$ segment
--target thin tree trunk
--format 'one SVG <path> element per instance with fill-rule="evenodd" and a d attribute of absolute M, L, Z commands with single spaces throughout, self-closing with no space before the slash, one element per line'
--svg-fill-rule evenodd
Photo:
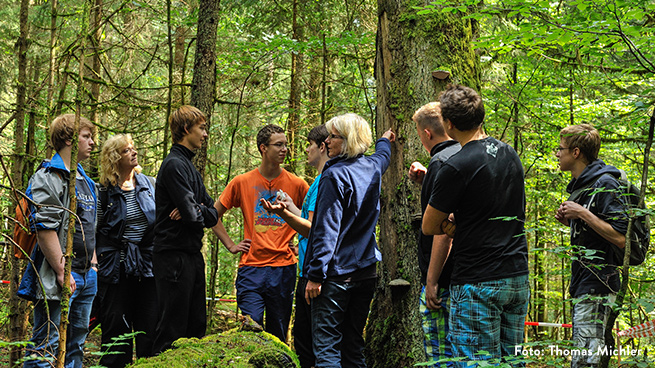
<path fill-rule="evenodd" d="M 47 81 L 47 107 L 45 121 L 50 122 L 54 115 L 54 105 L 55 81 L 57 73 L 56 65 L 57 51 L 56 53 L 57 33 L 58 0 L 50 0 L 51 5 L 50 9 L 51 13 L 50 18 L 50 29 L 49 52 L 49 73 Z M 47 144 L 46 157 L 52 157 L 52 147 Z"/>
<path fill-rule="evenodd" d="M 322 57 L 323 66 L 322 64 L 321 99 L 321 124 L 326 124 L 326 117 L 327 109 L 326 105 L 327 95 L 327 80 L 328 66 L 329 60 L 326 41 L 326 36 L 323 32 L 322 39 L 323 50 Z"/>
<path fill-rule="evenodd" d="M 169 127 L 168 120 L 172 111 L 172 100 L 174 80 L 173 79 L 174 64 L 173 53 L 172 25 L 171 14 L 172 7 L 171 2 L 172 0 L 166 0 L 167 22 L 167 33 L 168 55 L 169 59 L 168 66 L 168 84 L 167 93 L 166 116 L 164 123 L 164 139 L 163 144 L 164 144 L 162 152 L 164 159 L 168 153 L 168 141 Z"/>
<path fill-rule="evenodd" d="M 635 218 L 634 213 L 629 213 L 630 216 L 626 236 L 625 252 L 621 274 L 622 281 L 621 286 L 617 294 L 615 304 L 610 313 L 604 332 L 606 344 L 613 348 L 615 344 L 612 332 L 613 326 L 621 311 L 629 284 L 630 268 L 630 255 L 631 251 L 630 242 L 631 234 L 633 230 L 633 222 Z M 652 146 L 655 128 L 655 107 L 650 118 L 649 128 L 646 146 L 644 150 L 642 171 L 641 186 L 640 205 L 644 205 L 644 200 L 647 187 L 650 152 Z M 612 354 L 605 354 L 601 356 L 600 368 L 607 368 Z"/>
<path fill-rule="evenodd" d="M 93 0 L 93 4 L 90 14 L 90 28 L 91 32 L 90 36 L 91 46 L 91 68 L 87 70 L 92 78 L 86 78 L 90 85 L 89 89 L 90 93 L 89 110 L 87 116 L 96 126 L 100 126 L 100 117 L 98 113 L 98 108 L 101 104 L 100 99 L 100 82 L 102 79 L 101 60 L 100 58 L 102 51 L 101 43 L 103 31 L 102 21 L 103 11 L 103 0 Z M 93 155 L 89 160 L 89 175 L 94 178 L 98 173 L 98 165 L 99 155 Z M 103 130 L 101 133 L 104 137 L 107 133 Z"/>
<path fill-rule="evenodd" d="M 29 0 L 21 0 L 19 19 L 20 34 L 17 42 L 18 46 L 18 77 L 17 81 L 15 127 L 14 132 L 14 157 L 12 169 L 12 180 L 15 188 L 23 189 L 23 162 L 25 158 L 24 130 L 25 108 L 27 85 L 27 73 L 28 61 L 27 57 L 29 30 L 28 16 L 29 12 Z M 27 329 L 27 322 L 26 303 L 18 298 L 16 294 L 20 280 L 23 263 L 11 254 L 7 255 L 11 260 L 11 278 L 9 302 L 10 341 L 22 341 Z M 10 350 L 10 359 L 12 366 L 22 355 L 22 348 L 15 346 Z M 17 204 L 13 201 L 11 208 Z"/>
<path fill-rule="evenodd" d="M 209 132 L 211 128 L 212 116 L 214 103 L 216 92 L 216 51 L 217 31 L 220 1 L 216 0 L 201 0 L 199 4 L 197 42 L 194 66 L 190 104 L 201 110 L 207 116 L 206 127 Z M 194 158 L 194 164 L 202 176 L 204 177 L 207 155 L 207 148 L 208 140 L 206 140 Z"/>
<path fill-rule="evenodd" d="M 302 53 L 292 52 L 291 57 L 291 67 L 290 86 L 288 106 L 289 111 L 286 130 L 289 144 L 288 151 L 289 170 L 295 173 L 296 167 L 296 159 L 297 154 L 296 135 L 299 128 L 300 91 L 301 66 Z M 293 40 L 298 41 L 301 34 L 301 30 L 297 21 L 298 15 L 298 0 L 293 0 L 292 9 L 292 36 Z"/>
<path fill-rule="evenodd" d="M 40 96 L 40 91 L 33 94 L 35 95 L 27 104 L 28 110 L 28 127 L 26 141 L 26 159 L 23 166 L 24 167 L 23 174 L 24 182 L 27 182 L 34 171 L 36 159 L 36 141 L 35 137 L 37 120 L 37 108 L 35 101 L 38 101 Z M 33 61 L 33 69 L 32 86 L 37 86 L 40 82 L 40 66 L 35 58 Z"/>
<path fill-rule="evenodd" d="M 77 164 L 79 123 L 81 115 L 84 89 L 85 56 L 89 25 L 89 19 L 90 15 L 89 6 L 89 2 L 85 1 L 82 9 L 79 41 L 80 43 L 78 60 L 79 60 L 78 82 L 75 99 L 76 106 L 75 119 L 75 126 L 72 140 L 73 141 L 70 160 L 69 195 L 71 199 L 69 207 L 71 213 L 76 213 L 77 203 L 76 190 Z M 60 311 L 59 340 L 56 364 L 56 368 L 64 368 L 66 352 L 67 330 L 69 323 L 69 302 L 71 295 L 70 283 L 72 262 L 73 258 L 73 244 L 75 228 L 76 216 L 70 215 L 68 222 L 68 230 L 65 255 L 65 265 L 64 278 L 60 303 Z"/>

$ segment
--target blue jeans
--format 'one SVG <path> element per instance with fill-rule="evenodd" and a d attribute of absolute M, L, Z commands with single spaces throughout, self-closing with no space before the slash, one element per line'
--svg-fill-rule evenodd
<path fill-rule="evenodd" d="M 286 343 L 288 329 L 292 312 L 294 292 L 296 281 L 296 264 L 285 266 L 267 266 L 261 267 L 243 266 L 239 268 L 235 284 L 237 291 L 237 304 L 243 315 L 249 315 L 256 322 L 264 327 L 265 331 L 275 336 Z M 264 311 L 266 315 L 266 322 L 264 325 Z"/>
<path fill-rule="evenodd" d="M 435 310 L 428 309 L 426 305 L 426 299 L 425 286 L 423 286 L 421 291 L 420 298 L 419 309 L 422 321 L 424 346 L 426 354 L 427 362 L 433 363 L 428 367 L 453 367 L 453 362 L 437 363 L 440 359 L 452 358 L 452 352 L 451 345 L 447 338 L 449 327 L 450 294 L 449 289 L 439 288 L 439 296 L 441 299 L 440 308 Z"/>
<path fill-rule="evenodd" d="M 69 301 L 69 324 L 67 330 L 65 368 L 82 368 L 84 343 L 87 336 L 91 310 L 97 290 L 97 273 L 92 268 L 85 274 L 71 272 L 76 284 L 76 289 Z M 26 349 L 26 357 L 50 358 L 54 360 L 57 356 L 59 333 L 58 329 L 60 324 L 61 308 L 60 301 L 56 300 L 46 301 L 40 300 L 34 304 L 33 335 L 30 342 L 34 344 Z M 31 360 L 24 363 L 24 368 L 39 367 L 52 367 L 50 362 L 43 360 Z M 49 310 L 46 310 L 46 303 Z"/>
<path fill-rule="evenodd" d="M 455 357 L 467 357 L 470 361 L 494 359 L 508 361 L 519 360 L 522 356 L 515 356 L 515 347 L 521 345 L 523 341 L 524 322 L 527 312 L 530 293 L 528 275 L 514 277 L 472 284 L 456 285 L 451 285 L 450 331 L 449 336 Z M 468 361 L 458 361 L 455 366 L 462 367 L 467 367 Z M 486 351 L 489 355 L 480 355 L 478 351 Z M 515 363 L 516 366 L 522 366 L 522 363 Z"/>
<path fill-rule="evenodd" d="M 336 367 L 341 368 L 360 367 L 365 368 L 366 364 L 363 353 L 364 343 L 363 333 L 377 281 L 375 278 L 356 282 L 347 282 L 325 281 L 322 285 L 320 295 L 311 301 L 311 316 L 314 338 L 313 343 L 316 360 L 316 368 Z"/>

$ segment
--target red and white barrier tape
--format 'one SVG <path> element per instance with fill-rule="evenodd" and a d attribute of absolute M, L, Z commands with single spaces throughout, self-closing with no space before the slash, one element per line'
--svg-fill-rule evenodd
<path fill-rule="evenodd" d="M 524 324 L 528 326 L 532 326 L 549 327 L 557 327 L 572 328 L 572 325 L 570 324 L 551 323 L 547 322 L 533 322 L 525 321 Z"/>
<path fill-rule="evenodd" d="M 655 319 L 647 322 L 619 332 L 617 336 L 624 337 L 648 337 L 655 336 Z"/>

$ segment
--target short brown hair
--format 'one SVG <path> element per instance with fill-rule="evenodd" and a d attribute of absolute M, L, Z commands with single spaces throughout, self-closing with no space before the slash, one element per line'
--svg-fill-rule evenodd
<path fill-rule="evenodd" d="M 564 140 L 568 147 L 565 148 L 573 149 L 577 147 L 584 156 L 586 160 L 590 163 L 597 159 L 601 143 L 601 139 L 597 130 L 591 124 L 581 124 L 564 127 L 560 132 L 560 138 Z"/>
<path fill-rule="evenodd" d="M 75 131 L 74 132 L 75 124 L 75 114 L 64 114 L 55 118 L 50 125 L 50 141 L 55 150 L 58 151 L 65 147 L 68 141 L 72 141 Z M 94 137 L 96 133 L 96 127 L 90 120 L 84 117 L 80 117 L 80 120 L 78 128 L 78 133 L 85 129 L 89 129 Z"/>
<path fill-rule="evenodd" d="M 485 110 L 483 102 L 479 94 L 471 88 L 460 85 L 450 85 L 447 89 L 440 94 L 441 111 L 442 117 L 444 121 L 448 120 L 460 131 L 469 131 L 477 128 L 483 124 L 485 114 Z"/>
<path fill-rule="evenodd" d="M 172 113 L 169 118 L 169 124 L 172 136 L 173 143 L 178 143 L 188 134 L 188 130 L 195 125 L 207 120 L 205 114 L 195 107 L 188 105 L 183 105 Z"/>
<path fill-rule="evenodd" d="M 439 136 L 445 135 L 445 133 L 442 120 L 440 104 L 439 102 L 431 102 L 424 105 L 417 109 L 411 119 L 422 129 L 430 129 L 434 133 Z"/>
<path fill-rule="evenodd" d="M 280 133 L 284 134 L 285 132 L 283 128 L 277 125 L 273 124 L 269 124 L 261 128 L 258 132 L 256 137 L 257 143 L 257 147 L 261 155 L 262 153 L 261 144 L 268 145 L 270 141 L 270 137 L 274 134 L 280 134 Z"/>

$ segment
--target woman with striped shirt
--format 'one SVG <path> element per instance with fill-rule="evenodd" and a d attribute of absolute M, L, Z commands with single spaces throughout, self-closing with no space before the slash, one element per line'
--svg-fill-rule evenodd
<path fill-rule="evenodd" d="M 97 253 L 99 262 L 97 302 L 99 306 L 99 317 L 102 328 L 102 349 L 104 353 L 100 360 L 100 365 L 110 368 L 123 367 L 132 362 L 133 337 L 136 342 L 136 357 L 152 356 L 152 346 L 157 319 L 157 310 L 155 284 L 152 269 L 152 257 L 155 215 L 154 179 L 141 174 L 141 168 L 138 163 L 138 155 L 130 135 L 118 134 L 108 139 L 103 146 L 101 153 L 101 168 L 98 201 Z M 118 337 L 122 337 L 118 343 L 114 339 Z"/>

